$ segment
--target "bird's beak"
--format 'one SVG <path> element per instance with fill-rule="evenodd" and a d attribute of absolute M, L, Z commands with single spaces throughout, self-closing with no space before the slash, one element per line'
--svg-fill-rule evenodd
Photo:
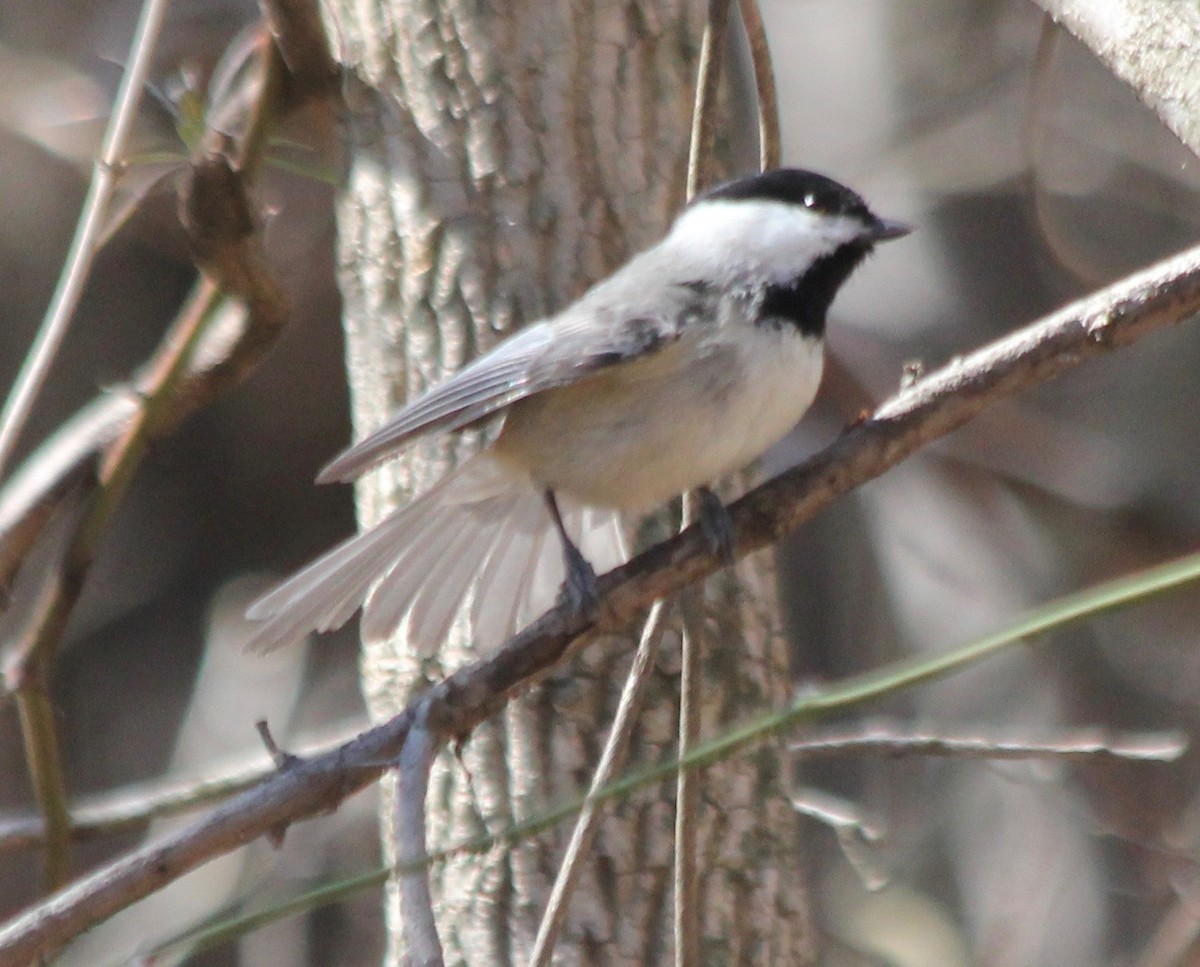
<path fill-rule="evenodd" d="M 885 219 L 876 219 L 875 224 L 868 229 L 868 236 L 872 242 L 886 241 L 906 236 L 913 231 L 913 226 L 900 221 Z"/>

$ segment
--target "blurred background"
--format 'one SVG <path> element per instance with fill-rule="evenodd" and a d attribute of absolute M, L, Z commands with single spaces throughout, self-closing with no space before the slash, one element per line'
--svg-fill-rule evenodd
<path fill-rule="evenodd" d="M 862 410 L 895 391 L 906 363 L 935 367 L 1117 277 L 1193 243 L 1200 231 L 1196 159 L 1095 59 L 1024 0 L 763 0 L 784 107 L 785 162 L 826 171 L 860 191 L 876 210 L 920 229 L 853 279 L 831 313 L 831 363 L 817 408 L 765 462 L 772 473 L 826 444 Z M 169 773 L 198 775 L 259 744 L 252 723 L 265 716 L 282 745 L 362 719 L 353 629 L 285 654 L 247 657 L 237 647 L 238 614 L 269 575 L 293 568 L 353 529 L 350 490 L 311 486 L 316 469 L 350 438 L 332 252 L 338 132 L 332 114 L 311 111 L 286 134 L 307 161 L 300 171 L 269 170 L 261 186 L 268 251 L 295 310 L 289 330 L 255 376 L 155 447 L 111 530 L 60 661 L 54 688 L 73 792 L 82 795 Z M 1200 522 L 1194 375 L 1200 365 L 1200 332 L 1182 325 L 996 409 L 842 502 L 780 549 L 798 683 L 829 680 L 911 654 L 940 652 L 1002 627 L 1037 602 L 1195 550 Z M 1200 965 L 1198 755 L 1167 765 L 1087 761 L 990 764 L 981 760 L 843 758 L 798 768 L 798 782 L 851 803 L 883 838 L 849 856 L 829 829 L 812 824 L 808 856 L 829 964 Z M 87 172 L 127 51 L 138 3 L 5 0 L 0 16 L 0 383 L 9 386 L 48 302 L 86 187 Z M 1200 596 L 1190 590 L 1099 619 L 871 711 L 935 732 L 1037 740 L 1070 726 L 1195 732 L 1200 711 Z M 170 192 L 171 163 L 145 170 L 166 177 L 104 251 L 26 439 L 26 450 L 150 354 L 194 277 Z M 262 844 L 212 865 L 85 938 L 66 963 L 106 963 L 237 902 L 263 903 L 378 864 L 372 796 L 366 792 L 329 817 L 293 828 L 279 853 Z M 382 946 L 376 892 L 196 958 L 203 964 L 377 964 Z M 172 7 L 154 79 L 165 100 L 202 82 L 231 38 L 258 15 L 252 2 L 178 0 Z M 14 710 L 0 707 L 0 810 L 27 810 L 31 801 Z M 34 899 L 39 882 L 36 855 L 0 852 L 0 915 Z M 157 153 L 173 139 L 169 111 L 147 98 L 138 136 Z M 83 844 L 76 855 L 80 868 L 131 847 L 140 837 L 125 834 Z"/>

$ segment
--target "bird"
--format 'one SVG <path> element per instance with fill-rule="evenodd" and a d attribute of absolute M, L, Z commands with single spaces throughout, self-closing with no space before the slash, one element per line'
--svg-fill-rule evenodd
<path fill-rule="evenodd" d="M 879 243 L 909 234 L 909 225 L 876 216 L 856 192 L 825 175 L 797 168 L 779 168 L 729 181 L 700 194 L 677 215 L 666 235 L 553 316 L 526 326 L 396 413 L 385 424 L 331 461 L 316 478 L 320 483 L 352 481 L 423 436 L 503 421 L 492 442 L 405 506 L 311 562 L 250 605 L 251 649 L 267 649 L 342 625 L 361 607 L 361 635 L 370 642 L 402 632 L 407 647 L 420 656 L 436 654 L 457 616 L 465 613 L 475 645 L 492 649 L 560 599 L 583 612 L 596 607 L 596 575 L 628 559 L 623 516 L 653 509 L 690 489 L 702 494 L 700 523 L 718 551 L 732 553 L 728 516 L 708 485 L 750 464 L 795 425 L 812 403 L 822 374 L 826 315 L 839 289 Z"/>

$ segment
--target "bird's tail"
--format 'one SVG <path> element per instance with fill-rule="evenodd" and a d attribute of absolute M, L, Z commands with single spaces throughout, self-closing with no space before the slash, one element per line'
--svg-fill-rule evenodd
<path fill-rule="evenodd" d="M 542 494 L 531 484 L 517 480 L 485 452 L 463 464 L 423 495 L 367 531 L 348 539 L 280 584 L 248 608 L 247 617 L 261 623 L 249 645 L 262 651 L 291 642 L 310 632 L 339 628 L 363 605 L 362 634 L 366 640 L 381 640 L 402 628 L 409 647 L 422 656 L 436 652 L 468 599 L 472 634 L 479 648 L 495 647 L 554 603 L 564 577 L 562 550 Z M 624 562 L 627 556 L 619 512 L 582 506 L 560 495 L 559 502 L 567 531 L 598 574 Z"/>

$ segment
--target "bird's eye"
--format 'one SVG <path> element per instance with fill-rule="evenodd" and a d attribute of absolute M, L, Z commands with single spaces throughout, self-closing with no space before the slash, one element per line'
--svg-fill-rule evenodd
<path fill-rule="evenodd" d="M 806 208 L 813 208 L 816 203 L 816 198 L 814 194 L 810 192 L 804 196 L 803 203 Z"/>

